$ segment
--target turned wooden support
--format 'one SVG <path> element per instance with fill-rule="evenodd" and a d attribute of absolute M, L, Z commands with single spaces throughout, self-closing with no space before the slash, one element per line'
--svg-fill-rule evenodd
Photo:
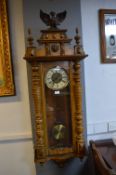
<path fill-rule="evenodd" d="M 42 162 L 42 158 L 44 163 L 44 159 L 46 156 L 46 150 L 44 136 L 44 123 L 43 119 L 44 119 L 42 111 L 42 99 L 41 94 L 42 94 L 41 77 L 41 66 L 40 64 L 36 64 L 34 65 L 33 63 L 32 68 L 32 93 L 34 102 L 35 116 L 35 128 L 36 126 L 35 133 L 35 138 L 36 136 L 35 145 L 35 161 L 38 161 L 40 158 Z"/>
<path fill-rule="evenodd" d="M 75 149 L 77 150 L 75 150 L 77 154 L 81 154 L 81 152 L 83 152 L 84 143 L 83 132 L 83 121 L 82 106 L 82 90 L 80 76 L 80 64 L 77 62 L 75 62 L 74 65 L 74 80 L 75 84 L 74 88 L 75 96 L 75 134 L 76 132 L 75 137 L 75 141 L 76 139 L 75 145 Z"/>

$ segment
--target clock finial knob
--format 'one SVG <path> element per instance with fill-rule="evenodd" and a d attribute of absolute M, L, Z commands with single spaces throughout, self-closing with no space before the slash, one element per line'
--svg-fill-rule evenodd
<path fill-rule="evenodd" d="M 28 39 L 27 37 L 28 45 L 26 50 L 26 54 L 24 55 L 29 56 L 34 56 L 35 54 L 36 47 L 33 45 L 33 40 L 34 40 L 32 36 L 31 30 L 29 27 L 28 32 Z"/>
<path fill-rule="evenodd" d="M 81 46 L 80 41 L 81 37 L 79 35 L 79 31 L 77 27 L 76 30 L 76 36 L 74 37 L 76 44 L 74 47 L 74 54 L 77 55 L 85 55 L 82 45 Z"/>
<path fill-rule="evenodd" d="M 30 28 L 28 28 L 28 36 L 27 40 L 30 47 L 33 47 L 33 40 L 34 40 L 32 36 L 32 33 Z"/>

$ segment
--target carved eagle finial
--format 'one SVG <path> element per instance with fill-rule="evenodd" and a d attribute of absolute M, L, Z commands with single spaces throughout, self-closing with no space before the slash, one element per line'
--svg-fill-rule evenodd
<path fill-rule="evenodd" d="M 41 10 L 40 11 L 40 17 L 43 22 L 48 26 L 50 26 L 50 28 L 55 28 L 56 29 L 59 24 L 60 26 L 60 23 L 64 21 L 65 18 L 67 13 L 66 10 L 62 12 L 56 14 L 54 11 L 52 11 L 48 14 L 44 12 Z"/>

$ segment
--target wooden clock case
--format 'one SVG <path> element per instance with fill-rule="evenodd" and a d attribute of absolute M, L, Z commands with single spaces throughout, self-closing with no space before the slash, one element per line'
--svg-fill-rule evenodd
<path fill-rule="evenodd" d="M 33 42 L 33 38 L 30 31 L 29 32 L 28 42 L 29 42 L 24 59 L 31 65 L 32 79 L 32 93 L 34 105 L 35 116 L 33 116 L 34 120 L 35 130 L 35 140 L 34 144 L 35 156 L 35 162 L 43 163 L 49 160 L 53 160 L 60 163 L 65 161 L 70 158 L 77 157 L 82 158 L 85 154 L 85 146 L 83 130 L 84 130 L 83 125 L 82 102 L 82 91 L 80 77 L 80 61 L 84 59 L 87 55 L 85 54 L 81 45 L 80 44 L 80 38 L 78 34 L 78 30 L 76 30 L 76 34 L 75 38 L 76 44 L 73 49 L 69 47 L 71 41 L 66 34 L 67 30 L 63 29 L 63 30 L 56 28 L 50 28 L 45 30 L 41 30 L 41 36 L 37 41 L 39 45 L 39 48 L 34 47 Z M 69 79 L 69 83 L 67 87 L 63 89 L 59 90 L 53 90 L 48 88 L 45 84 L 45 75 L 48 70 L 57 66 L 58 66 L 66 71 Z"/>

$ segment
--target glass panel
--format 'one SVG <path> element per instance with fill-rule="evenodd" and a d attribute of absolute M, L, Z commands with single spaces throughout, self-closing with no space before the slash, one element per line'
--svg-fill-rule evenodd
<path fill-rule="evenodd" d="M 46 86 L 45 85 L 46 104 L 47 122 L 47 127 L 49 140 L 49 144 L 48 142 L 50 148 L 66 147 L 70 147 L 72 143 L 72 127 L 71 117 L 70 100 L 70 89 L 69 84 L 67 87 L 61 90 L 55 90 L 55 91 L 50 89 Z"/>
<path fill-rule="evenodd" d="M 106 42 L 105 40 L 106 44 L 106 58 L 111 59 L 116 59 L 116 15 L 114 14 L 105 14 L 105 34 Z"/>

